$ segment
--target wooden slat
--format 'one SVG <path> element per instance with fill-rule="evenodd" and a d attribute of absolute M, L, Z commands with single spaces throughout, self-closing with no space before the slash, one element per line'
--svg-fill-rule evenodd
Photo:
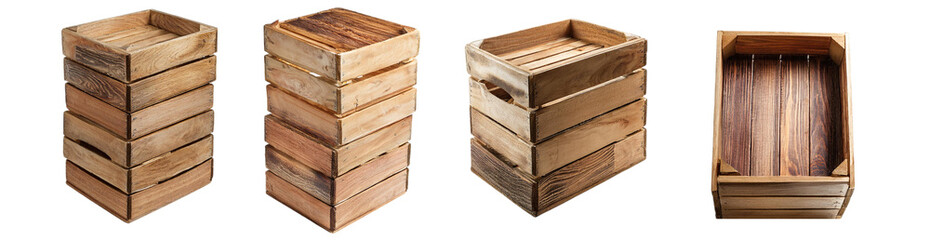
<path fill-rule="evenodd" d="M 752 67 L 751 56 L 734 56 L 723 63 L 723 85 L 721 113 L 721 128 L 720 158 L 741 173 L 751 173 L 749 164 L 751 137 L 751 110 L 752 92 L 751 88 L 752 78 Z"/>
<path fill-rule="evenodd" d="M 844 177 L 789 177 L 783 176 L 767 177 L 735 176 L 718 176 L 719 185 L 718 189 L 721 196 L 845 196 L 848 188 L 848 178 Z"/>
<path fill-rule="evenodd" d="M 553 65 L 557 63 L 571 59 L 593 51 L 603 47 L 599 45 L 588 44 L 583 46 L 565 51 L 530 62 L 520 65 L 520 66 L 532 71 L 541 68 L 545 66 Z"/>
<path fill-rule="evenodd" d="M 498 58 L 499 57 L 506 60 L 511 60 L 522 57 L 539 52 L 545 50 L 560 46 L 566 44 L 577 41 L 578 40 L 566 37 L 562 37 L 548 42 L 542 43 L 538 45 L 533 46 L 506 53 L 498 54 Z"/>
<path fill-rule="evenodd" d="M 129 218 L 129 200 L 127 196 L 116 189 L 111 187 L 104 182 L 100 180 L 71 162 L 67 160 L 65 166 L 66 180 L 67 184 L 80 193 L 98 205 L 119 218 L 125 220 Z"/>
<path fill-rule="evenodd" d="M 812 58 L 810 62 L 810 101 L 810 172 L 810 176 L 829 176 L 839 163 L 843 161 L 841 141 L 841 98 L 838 67 L 827 58 Z"/>
<path fill-rule="evenodd" d="M 773 35 L 741 35 L 736 38 L 735 52 L 738 54 L 774 54 L 797 55 L 829 55 L 830 45 L 832 41 L 830 37 L 826 36 L 795 36 L 771 34 Z"/>
<path fill-rule="evenodd" d="M 809 94 L 810 90 L 808 61 L 805 56 L 787 56 L 783 59 L 784 79 L 782 87 L 783 91 L 781 102 L 782 106 L 779 117 L 780 121 L 779 151 L 780 161 L 780 175 L 795 176 L 809 176 L 810 138 L 810 105 Z"/>
<path fill-rule="evenodd" d="M 189 143 L 209 135 L 213 130 L 213 111 L 211 110 L 180 122 L 138 139 L 130 141 L 117 136 L 85 118 L 70 112 L 64 112 L 64 135 L 70 139 L 88 144 L 101 151 L 110 160 L 124 168 L 130 168 Z"/>
<path fill-rule="evenodd" d="M 115 134 L 125 139 L 136 139 L 203 112 L 212 108 L 213 98 L 213 85 L 207 85 L 133 113 L 126 113 L 82 91 L 67 83 L 66 88 L 66 101 L 68 109 L 99 124 Z"/>
<path fill-rule="evenodd" d="M 630 73 L 645 66 L 646 62 L 646 39 L 636 38 L 618 45 L 606 46 L 602 49 L 596 50 L 596 54 L 586 54 L 563 61 L 538 68 L 532 70 L 531 98 L 522 106 L 536 107 L 582 90 Z"/>
<path fill-rule="evenodd" d="M 204 26 L 196 22 L 179 17 L 156 10 L 151 10 L 149 17 L 149 24 L 153 25 L 177 35 L 185 35 L 195 33 L 201 30 Z"/>
<path fill-rule="evenodd" d="M 200 27 L 200 31 L 182 36 L 160 44 L 147 45 L 150 43 L 140 43 L 136 46 L 129 46 L 130 57 L 129 76 L 127 82 L 135 81 L 177 66 L 189 62 L 209 56 L 216 52 L 217 46 L 217 32 L 216 28 L 204 25 Z"/>
<path fill-rule="evenodd" d="M 571 30 L 571 36 L 595 44 L 607 46 L 620 44 L 626 42 L 629 38 L 625 33 L 594 24 L 583 21 L 573 19 L 570 20 Z"/>
<path fill-rule="evenodd" d="M 788 209 L 766 210 L 733 210 L 723 209 L 723 218 L 836 218 L 839 209 L 810 209 L 800 210 Z"/>
<path fill-rule="evenodd" d="M 556 45 L 548 49 L 545 49 L 537 52 L 512 59 L 507 59 L 512 65 L 520 66 L 549 57 L 584 46 L 590 44 L 576 39 L 571 40 L 571 41 L 564 44 Z"/>
<path fill-rule="evenodd" d="M 729 210 L 746 209 L 836 209 L 841 207 L 846 197 L 723 197 L 721 199 L 722 207 Z"/>
<path fill-rule="evenodd" d="M 776 56 L 755 56 L 752 65 L 751 87 L 752 91 L 751 114 L 751 138 L 751 155 L 749 159 L 750 175 L 755 176 L 778 176 L 780 171 L 779 144 L 779 111 L 781 107 L 781 85 L 783 77 L 780 66 L 781 60 Z"/>
<path fill-rule="evenodd" d="M 472 139 L 472 171 L 520 207 L 532 215 L 537 216 L 563 203 L 608 179 L 616 174 L 629 168 L 645 159 L 645 130 L 642 130 L 620 141 L 600 149 L 543 177 L 535 178 L 509 165 L 507 159 L 495 153 L 477 139 Z"/>
<path fill-rule="evenodd" d="M 140 218 L 185 196 L 203 187 L 212 181 L 213 173 L 213 159 L 210 159 L 205 162 L 173 178 L 130 196 L 131 208 L 131 216 L 130 221 Z"/>
<path fill-rule="evenodd" d="M 280 178 L 270 171 L 266 171 L 266 193 L 273 198 L 325 229 L 331 229 L 331 213 L 330 206 L 308 194 L 297 187 Z"/>
<path fill-rule="evenodd" d="M 565 20 L 531 28 L 503 35 L 482 40 L 477 47 L 492 54 L 497 55 L 515 51 L 527 48 L 569 36 L 570 24 L 570 20 Z"/>
<path fill-rule="evenodd" d="M 341 176 L 336 178 L 334 182 L 334 203 L 338 204 L 352 197 L 366 189 L 376 184 L 377 182 L 387 178 L 394 174 L 399 172 L 406 168 L 409 164 L 410 152 L 410 144 L 406 143 L 401 146 L 379 156 L 347 172 Z"/>

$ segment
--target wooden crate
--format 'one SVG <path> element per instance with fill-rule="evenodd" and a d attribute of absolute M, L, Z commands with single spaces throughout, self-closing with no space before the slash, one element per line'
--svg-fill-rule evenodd
<path fill-rule="evenodd" d="M 619 173 L 629 168 L 645 159 L 645 128 L 621 140 L 599 149 L 588 155 L 558 169 L 545 176 L 532 176 L 515 167 L 512 161 L 492 150 L 479 140 L 473 138 L 471 147 L 472 161 L 472 171 L 516 204 L 532 215 L 537 216 L 563 203 Z"/>
<path fill-rule="evenodd" d="M 208 84 L 138 111 L 129 113 L 112 106 L 93 96 L 82 91 L 70 84 L 66 84 L 65 90 L 67 108 L 73 112 L 95 122 L 109 131 L 124 139 L 137 139 L 193 116 L 197 115 L 210 110 L 213 104 L 213 84 Z"/>
<path fill-rule="evenodd" d="M 854 190 L 854 167 L 852 143 L 850 85 L 847 64 L 849 58 L 845 34 L 790 33 L 776 32 L 737 32 L 719 31 L 717 42 L 717 61 L 712 190 L 717 218 L 841 218 Z"/>
<path fill-rule="evenodd" d="M 391 201 L 406 192 L 407 184 L 408 170 L 404 170 L 395 174 L 352 197 L 334 206 L 328 205 L 306 192 L 282 179 L 270 171 L 266 172 L 266 188 L 267 194 L 309 219 L 323 228 L 331 232 L 337 231 Z"/>
<path fill-rule="evenodd" d="M 340 8 L 336 8 L 281 22 L 277 21 L 264 27 L 265 43 L 265 51 L 294 65 L 307 70 L 338 84 L 343 84 L 364 75 L 369 74 L 413 58 L 418 54 L 419 44 L 419 33 L 416 29 Z"/>
<path fill-rule="evenodd" d="M 68 58 L 64 58 L 64 76 L 68 83 L 84 92 L 97 98 L 122 111 L 131 113 L 156 104 L 194 89 L 208 84 L 216 79 L 216 56 L 212 56 L 169 69 L 163 72 L 130 83 L 126 83 L 110 77 Z"/>
<path fill-rule="evenodd" d="M 410 138 L 412 117 L 409 116 L 348 144 L 336 147 L 330 146 L 310 135 L 287 123 L 274 115 L 266 115 L 265 120 L 265 141 L 281 152 L 291 157 L 296 161 L 328 177 L 340 176 L 366 162 L 407 142 Z"/>
<path fill-rule="evenodd" d="M 211 110 L 180 122 L 148 135 L 132 140 L 125 139 L 109 131 L 86 118 L 71 112 L 64 112 L 64 133 L 65 137 L 91 149 L 100 154 L 105 158 L 123 168 L 131 168 L 164 154 L 210 135 L 213 130 L 214 112 Z"/>
<path fill-rule="evenodd" d="M 515 165 L 517 169 L 535 177 L 542 177 L 582 157 L 622 139 L 645 127 L 646 105 L 646 100 L 642 98 L 588 120 L 580 124 L 563 131 L 546 140 L 539 143 L 530 143 L 521 139 L 504 127 L 482 113 L 472 108 L 471 113 L 471 130 L 474 137 Z"/>
<path fill-rule="evenodd" d="M 292 64 L 287 61 L 271 55 L 265 55 L 265 79 L 277 87 L 301 97 L 330 112 L 340 115 L 349 114 L 358 109 L 363 108 L 412 87 L 416 82 L 416 70 L 417 63 L 414 59 L 402 62 L 352 80 L 341 83 L 336 82 Z"/>
<path fill-rule="evenodd" d="M 514 103 L 527 108 L 537 108 L 549 102 L 630 73 L 646 64 L 646 39 L 578 20 L 566 20 L 478 41 L 466 45 L 466 59 L 468 74 L 477 79 L 487 81 L 507 92 L 512 98 Z"/>
<path fill-rule="evenodd" d="M 64 138 L 64 155 L 69 161 L 117 189 L 126 194 L 132 194 L 155 185 L 160 182 L 171 178 L 211 158 L 213 151 L 213 138 L 211 134 L 204 138 L 161 155 L 132 168 L 124 168 L 109 159 L 97 149 L 84 143 L 74 141 L 68 138 Z"/>
<path fill-rule="evenodd" d="M 70 27 L 62 29 L 62 40 L 63 52 L 66 57 L 76 62 L 98 71 L 122 82 L 129 83 L 183 64 L 212 55 L 216 50 L 217 29 L 206 25 L 155 10 L 146 10 L 138 12 Z"/>
<path fill-rule="evenodd" d="M 131 222 L 179 199 L 209 183 L 212 179 L 213 171 L 213 160 L 209 159 L 196 166 L 172 178 L 140 191 L 131 194 L 127 194 L 111 186 L 70 161 L 66 161 L 66 174 L 67 184 L 89 199 L 125 222 Z"/>
<path fill-rule="evenodd" d="M 345 201 L 356 194 L 400 171 L 405 170 L 409 163 L 410 145 L 406 143 L 375 158 L 338 177 L 326 176 L 299 162 L 270 145 L 266 146 L 266 165 L 270 172 L 314 197 L 320 201 L 329 205 L 334 206 Z"/>
<path fill-rule="evenodd" d="M 334 148 L 345 145 L 399 120 L 411 115 L 415 109 L 416 88 L 405 89 L 400 93 L 349 114 L 333 114 L 316 106 L 300 97 L 285 91 L 273 85 L 267 85 L 268 108 L 269 112 L 302 131 L 307 133 L 329 146 Z"/>
<path fill-rule="evenodd" d="M 557 133 L 614 109 L 639 99 L 645 95 L 646 89 L 646 72 L 643 68 L 631 73 L 578 92 L 536 108 L 527 109 L 512 102 L 512 98 L 507 92 L 487 81 L 471 78 L 470 85 L 470 103 L 473 108 L 499 123 L 525 141 L 531 143 L 538 143 Z"/>

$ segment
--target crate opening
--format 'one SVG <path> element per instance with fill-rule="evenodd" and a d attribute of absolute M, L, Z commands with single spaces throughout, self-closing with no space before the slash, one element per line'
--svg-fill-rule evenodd
<path fill-rule="evenodd" d="M 481 80 L 478 81 L 485 86 L 485 87 L 490 93 L 503 101 L 513 104 L 514 104 L 514 100 L 512 96 L 503 89 L 487 81 Z"/>
<path fill-rule="evenodd" d="M 830 176 L 844 159 L 843 111 L 845 90 L 840 67 L 828 54 L 800 54 L 796 51 L 786 51 L 786 54 L 736 54 L 722 61 L 723 86 L 721 121 L 722 132 L 721 157 L 723 162 L 730 165 L 742 176 Z"/>
<path fill-rule="evenodd" d="M 130 52 L 148 47 L 200 31 L 204 25 L 195 22 L 154 10 L 147 10 L 130 14 L 80 25 L 69 28 L 79 34 L 95 40 Z"/>
<path fill-rule="evenodd" d="M 412 31 L 412 28 L 345 9 L 338 8 L 328 10 L 274 24 L 275 26 L 309 39 L 316 43 L 322 44 L 330 50 L 339 53 L 346 52 L 390 39 Z"/>
<path fill-rule="evenodd" d="M 93 153 L 107 160 L 113 160 L 107 154 L 98 148 L 86 142 L 79 140 L 72 140 L 80 146 Z"/>
<path fill-rule="evenodd" d="M 582 57 L 586 54 L 602 48 L 618 45 L 628 41 L 627 37 L 624 33 L 581 21 L 575 20 L 567 20 L 483 40 L 479 48 L 497 56 L 511 64 L 529 71 L 540 69 L 547 66 L 566 62 L 572 59 Z"/>

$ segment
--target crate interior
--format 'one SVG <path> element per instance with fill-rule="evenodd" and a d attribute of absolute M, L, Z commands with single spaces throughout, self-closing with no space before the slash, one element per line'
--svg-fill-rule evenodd
<path fill-rule="evenodd" d="M 140 12 L 89 23 L 77 26 L 72 29 L 81 35 L 98 41 L 130 52 L 183 36 L 197 32 L 201 30 L 201 24 L 174 16 L 152 10 L 148 10 Z"/>
<path fill-rule="evenodd" d="M 310 15 L 288 20 L 277 26 L 318 42 L 338 53 L 349 51 L 389 39 L 406 33 L 410 31 L 408 27 L 341 8 L 336 8 Z"/>
<path fill-rule="evenodd" d="M 834 56 L 844 56 L 841 49 L 830 43 L 831 38 L 790 38 L 774 37 L 768 38 L 753 36 L 741 42 L 740 36 L 736 38 L 734 52 L 724 53 L 722 65 L 723 94 L 721 123 L 722 131 L 721 159 L 732 166 L 743 176 L 830 176 L 833 171 L 844 159 L 844 148 L 843 117 L 845 86 L 841 67 Z"/>
<path fill-rule="evenodd" d="M 512 65 L 531 72 L 547 69 L 548 66 L 556 66 L 568 62 L 572 59 L 584 57 L 586 53 L 592 52 L 598 49 L 622 44 L 628 40 L 624 33 L 581 21 L 575 20 L 567 20 L 483 40 L 479 48 L 499 57 Z"/>

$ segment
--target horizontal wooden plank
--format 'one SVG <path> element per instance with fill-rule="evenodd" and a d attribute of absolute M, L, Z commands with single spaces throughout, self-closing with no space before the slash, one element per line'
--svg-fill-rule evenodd
<path fill-rule="evenodd" d="M 718 176 L 719 185 L 718 189 L 720 196 L 845 196 L 849 186 L 848 182 L 791 182 L 787 181 L 769 182 L 746 182 L 740 183 L 729 181 L 724 182 L 719 180 L 724 178 L 734 177 L 732 176 Z"/>
<path fill-rule="evenodd" d="M 840 208 L 845 200 L 845 197 L 722 197 L 721 204 L 724 209 L 736 210 L 737 209 L 829 209 Z"/>
<path fill-rule="evenodd" d="M 335 232 L 398 197 L 407 191 L 407 169 L 392 176 L 338 205 L 332 206 L 326 204 L 287 182 L 271 172 L 266 172 L 266 188 L 267 194 L 315 223 L 330 232 Z"/>
<path fill-rule="evenodd" d="M 211 110 L 167 127 L 161 130 L 135 140 L 126 140 L 108 131 L 102 127 L 86 118 L 69 112 L 64 112 L 64 136 L 80 143 L 89 145 L 98 150 L 109 160 L 124 168 L 134 167 L 146 161 L 207 136 L 213 131 L 214 112 Z"/>
<path fill-rule="evenodd" d="M 723 209 L 723 218 L 836 218 L 839 209 L 806 209 L 802 210 L 788 209 L 762 210 L 733 210 Z"/>

